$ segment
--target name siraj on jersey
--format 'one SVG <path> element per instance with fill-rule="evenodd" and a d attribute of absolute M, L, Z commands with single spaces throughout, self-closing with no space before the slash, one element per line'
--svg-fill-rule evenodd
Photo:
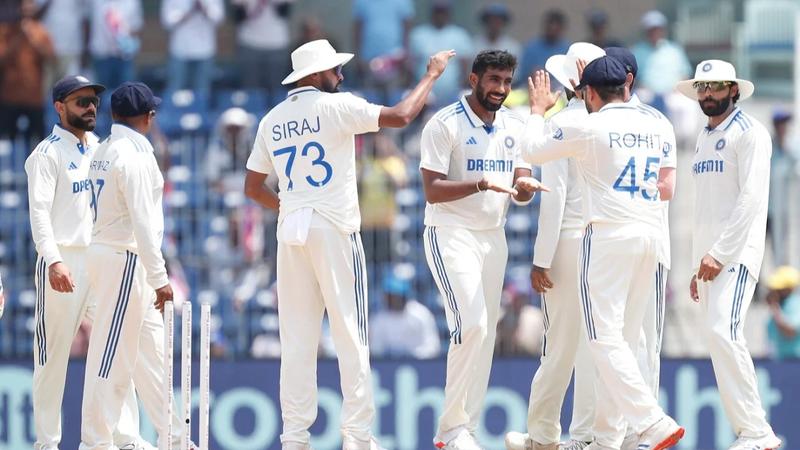
<path fill-rule="evenodd" d="M 283 139 L 288 139 L 294 136 L 300 137 L 306 134 L 316 133 L 320 131 L 320 120 L 318 115 L 315 119 L 311 119 L 311 121 L 305 118 L 300 121 L 288 121 L 282 124 L 275 124 L 272 129 L 273 134 L 272 139 L 277 142 Z"/>

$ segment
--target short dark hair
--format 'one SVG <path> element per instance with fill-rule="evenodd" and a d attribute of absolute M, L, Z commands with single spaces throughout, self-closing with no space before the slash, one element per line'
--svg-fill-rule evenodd
<path fill-rule="evenodd" d="M 614 99 L 624 99 L 625 93 L 625 84 L 613 86 L 591 86 L 598 94 L 602 100 L 606 102 L 610 101 Z"/>
<path fill-rule="evenodd" d="M 482 76 L 488 68 L 507 70 L 514 72 L 517 66 L 517 58 L 512 54 L 504 50 L 486 50 L 479 52 L 472 64 L 472 73 Z"/>
<path fill-rule="evenodd" d="M 738 90 L 736 95 L 732 97 L 732 101 L 734 105 L 735 104 L 740 100 L 740 94 L 741 94 L 740 90 Z M 734 82 L 733 81 L 731 87 L 734 86 L 736 86 L 740 89 L 738 83 Z"/>
<path fill-rule="evenodd" d="M 544 23 L 548 24 L 551 23 L 556 23 L 560 25 L 565 26 L 567 22 L 567 16 L 562 10 L 558 9 L 552 9 L 547 11 L 544 15 Z"/>

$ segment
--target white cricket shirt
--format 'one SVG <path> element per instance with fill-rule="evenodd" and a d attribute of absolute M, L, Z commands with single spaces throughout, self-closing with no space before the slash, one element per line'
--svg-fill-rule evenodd
<path fill-rule="evenodd" d="M 580 238 L 584 227 L 582 212 L 582 177 L 578 171 L 577 163 L 571 157 L 547 162 L 541 166 L 541 182 L 550 189 L 550 192 L 541 192 L 537 235 L 534 247 L 533 265 L 550 269 L 560 238 Z M 582 100 L 573 97 L 566 107 L 547 120 L 548 133 L 555 133 L 558 129 L 571 124 L 580 124 L 587 119 L 588 113 Z"/>
<path fill-rule="evenodd" d="M 692 266 L 696 271 L 703 256 L 708 253 L 724 265 L 735 263 L 744 264 L 755 277 L 759 273 L 764 253 L 772 144 L 769 133 L 765 127 L 737 107 L 730 114 L 723 122 L 714 129 L 704 128 L 699 135 L 692 166 L 692 172 L 695 185 L 695 204 Z"/>
<path fill-rule="evenodd" d="M 155 158 L 153 147 L 144 135 L 122 124 L 113 124 L 110 136 L 101 143 L 91 163 L 90 172 L 95 198 L 95 219 L 92 244 L 101 244 L 126 249 L 138 255 L 146 271 L 148 284 L 155 290 L 169 284 L 161 247 L 164 230 L 164 222 L 162 200 L 164 181 Z"/>
<path fill-rule="evenodd" d="M 360 215 L 357 189 L 354 140 L 356 135 L 380 130 L 378 123 L 382 106 L 369 103 L 365 100 L 348 93 L 324 93 L 312 87 L 304 87 L 290 90 L 286 99 L 273 108 L 260 122 L 253 149 L 247 163 L 247 169 L 264 174 L 276 173 L 278 178 L 280 206 L 278 221 L 282 222 L 286 215 L 301 208 L 310 207 L 337 226 L 344 233 L 352 233 L 360 230 Z"/>
<path fill-rule="evenodd" d="M 669 225 L 669 201 L 661 201 L 660 203 L 662 210 L 662 227 L 663 237 L 660 243 L 657 253 L 658 262 L 669 270 L 671 267 L 671 255 Z M 657 115 L 665 126 L 674 134 L 674 128 L 669 120 L 658 110 L 642 102 L 637 94 L 633 94 L 628 102 L 629 105 L 638 107 Z M 662 168 L 677 168 L 677 150 L 674 145 L 672 147 L 663 149 L 661 165 Z"/>
<path fill-rule="evenodd" d="M 442 109 L 433 116 L 424 127 L 421 138 L 421 157 L 420 168 L 447 175 L 448 180 L 477 182 L 484 178 L 494 183 L 512 187 L 515 168 L 531 168 L 520 159 L 520 142 L 524 128 L 524 121 L 520 116 L 504 107 L 496 111 L 493 125 L 486 125 L 472 110 L 464 96 L 460 100 Z M 475 230 L 487 230 L 504 226 L 510 195 L 491 191 L 482 191 L 454 201 L 431 204 L 426 204 L 424 222 L 426 226 L 458 227 Z"/>
<path fill-rule="evenodd" d="M 92 199 L 91 184 L 88 178 L 89 166 L 94 152 L 98 144 L 98 137 L 90 132 L 86 133 L 86 145 L 82 144 L 76 136 L 59 125 L 55 125 L 51 134 L 37 145 L 24 164 L 28 182 L 29 214 L 33 240 L 39 255 L 43 257 L 47 265 L 62 261 L 59 246 L 72 247 L 87 247 L 91 241 L 92 223 L 90 204 Z"/>
<path fill-rule="evenodd" d="M 524 157 L 529 163 L 538 164 L 565 157 L 573 157 L 584 179 L 583 202 L 584 223 L 639 224 L 649 227 L 653 235 L 661 236 L 663 214 L 657 187 L 658 174 L 665 151 L 675 149 L 675 138 L 671 128 L 667 128 L 658 116 L 645 109 L 623 103 L 609 103 L 595 113 L 589 114 L 583 124 L 567 124 L 545 135 L 545 121 L 541 115 L 531 115 L 528 121 Z"/>

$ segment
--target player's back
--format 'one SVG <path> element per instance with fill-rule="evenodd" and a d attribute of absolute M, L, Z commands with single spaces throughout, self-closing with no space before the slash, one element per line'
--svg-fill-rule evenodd
<path fill-rule="evenodd" d="M 674 136 L 659 117 L 642 108 L 632 107 L 623 103 L 610 103 L 588 117 L 586 123 L 590 144 L 583 158 L 578 159 L 586 183 L 584 191 L 584 216 L 588 223 L 638 223 L 650 226 L 655 230 L 661 230 L 662 212 L 657 184 L 664 149 L 674 149 Z"/>
<path fill-rule="evenodd" d="M 136 189 L 151 196 L 160 213 L 163 188 L 163 179 L 156 162 L 152 147 L 145 137 L 123 125 L 115 124 L 112 128 L 111 135 L 100 144 L 91 163 L 89 174 L 93 189 L 92 212 L 94 219 L 94 227 L 92 235 L 92 243 L 123 247 L 135 252 L 137 248 L 132 215 L 142 211 L 131 211 L 131 197 L 128 191 Z M 163 214 L 154 214 L 151 218 L 151 229 L 158 234 L 163 233 Z"/>
<path fill-rule="evenodd" d="M 378 130 L 378 118 L 381 107 L 347 93 L 325 93 L 310 86 L 291 90 L 288 97 L 269 112 L 261 121 L 248 168 L 252 170 L 254 160 L 260 160 L 259 168 L 267 166 L 278 176 L 280 201 L 279 222 L 287 214 L 304 207 L 310 207 L 346 232 L 356 232 L 360 226 L 360 215 L 358 207 L 355 158 L 355 135 Z"/>

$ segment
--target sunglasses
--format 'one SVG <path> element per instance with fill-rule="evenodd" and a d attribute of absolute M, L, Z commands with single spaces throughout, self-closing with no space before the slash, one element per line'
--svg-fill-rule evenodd
<path fill-rule="evenodd" d="M 91 105 L 93 105 L 97 108 L 100 102 L 100 98 L 97 96 L 82 96 L 74 99 L 77 106 L 83 108 L 87 108 Z M 68 100 L 63 101 L 66 103 Z"/>
<path fill-rule="evenodd" d="M 338 76 L 342 76 L 342 65 L 338 65 L 333 69 L 336 75 Z"/>
<path fill-rule="evenodd" d="M 700 81 L 692 83 L 697 93 L 702 93 L 709 89 L 713 92 L 719 92 L 723 91 L 726 87 L 730 86 L 734 83 L 727 81 Z"/>

